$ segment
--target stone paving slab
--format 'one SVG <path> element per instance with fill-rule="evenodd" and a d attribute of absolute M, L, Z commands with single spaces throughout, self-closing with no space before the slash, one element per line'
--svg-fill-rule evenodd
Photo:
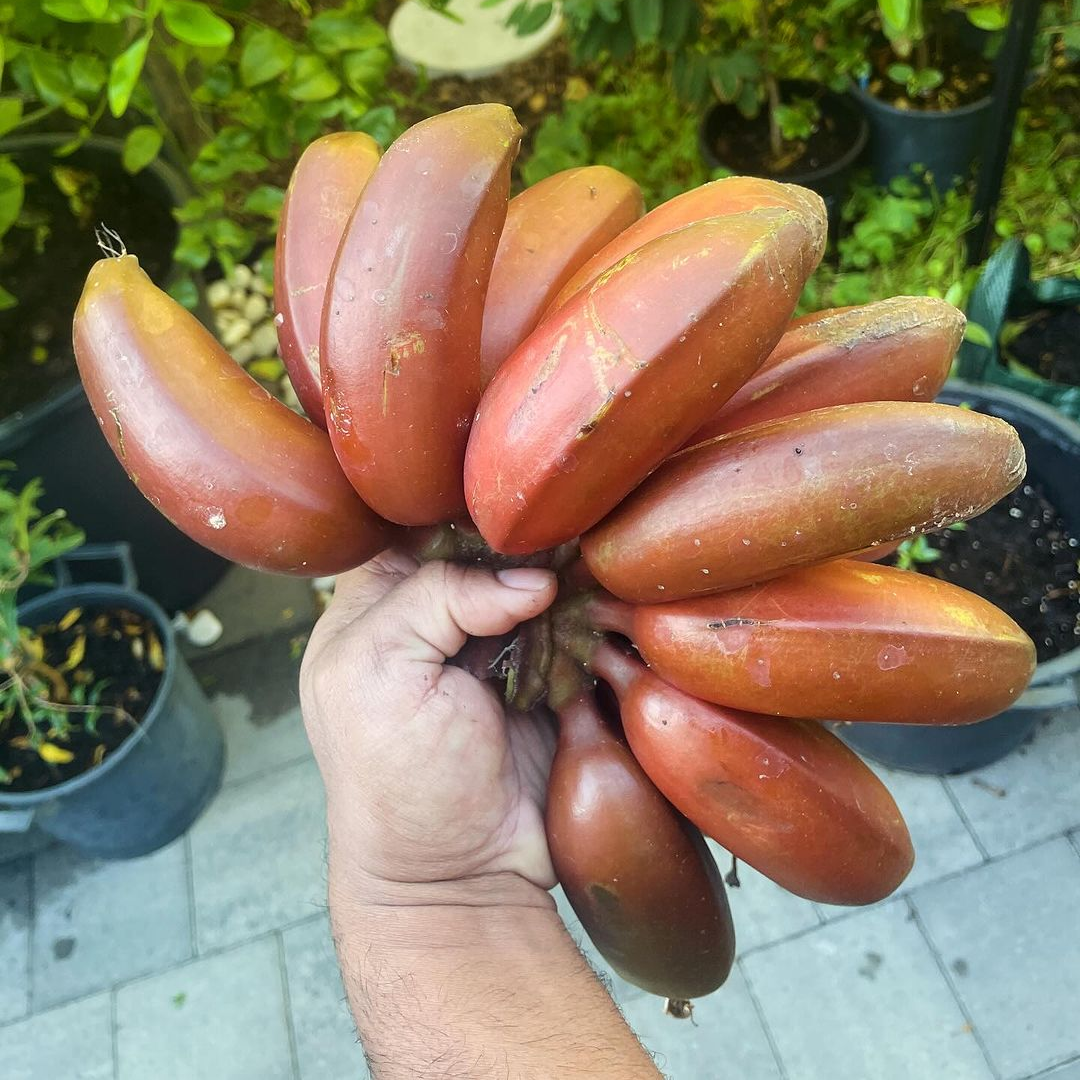
<path fill-rule="evenodd" d="M 0 832 L 0 868 L 5 863 L 31 855 L 50 846 L 54 843 L 53 838 L 34 825 L 25 832 Z"/>
<path fill-rule="evenodd" d="M 110 993 L 100 993 L 62 1006 L 45 1011 L 12 1025 L 0 1027 L 0 1074 L 7 1080 L 114 1080 L 113 1037 Z"/>
<path fill-rule="evenodd" d="M 288 1030 L 278 940 L 270 936 L 125 986 L 116 994 L 118 1080 L 293 1080 L 294 1070 Z"/>
<path fill-rule="evenodd" d="M 282 766 L 311 758 L 311 749 L 306 736 L 300 711 L 298 707 L 259 722 L 254 719 L 254 711 L 248 698 L 240 694 L 218 693 L 211 700 L 224 733 L 226 748 L 226 760 L 223 783 L 227 785 L 248 779 Z"/>
<path fill-rule="evenodd" d="M 735 928 L 737 952 L 741 955 L 769 943 L 819 925 L 821 920 L 810 902 L 792 894 L 741 861 L 737 868 L 739 887 L 728 887 L 727 892 Z M 727 875 L 731 865 L 731 856 L 712 840 L 706 840 L 722 874 Z"/>
<path fill-rule="evenodd" d="M 266 573 L 234 565 L 203 599 L 198 606 L 212 611 L 222 622 L 223 632 L 221 638 L 208 648 L 198 648 L 180 638 L 184 653 L 194 660 L 231 649 L 238 645 L 281 631 L 300 634 L 306 631 L 316 616 L 315 600 L 310 581 L 304 578 Z"/>
<path fill-rule="evenodd" d="M 983 1038 L 992 1061 L 1006 1080 L 1021 1077 L 1080 1055 L 1080 858 L 1065 838 L 1059 838 L 1003 860 L 917 891 L 912 898 L 931 940 L 945 961 L 949 979 Z"/>
<path fill-rule="evenodd" d="M 838 919 L 798 937 L 752 954 L 741 962 L 790 1080 L 993 1080 L 993 1074 L 933 955 L 903 899 Z"/>
<path fill-rule="evenodd" d="M 652 1052 L 658 1068 L 672 1080 L 783 1080 L 774 1054 L 741 970 L 736 967 L 723 987 L 717 992 L 695 1003 L 693 1021 L 677 1020 L 663 1014 L 663 1001 L 651 995 L 638 996 L 623 1004 L 624 1015 L 647 1049 Z"/>
<path fill-rule="evenodd" d="M 989 854 L 1000 855 L 1080 826 L 1080 711 L 1070 710 L 1037 731 L 1033 741 L 994 765 L 970 774 L 949 778 L 947 782 L 972 827 Z"/>
<path fill-rule="evenodd" d="M 132 860 L 107 862 L 91 860 L 60 844 L 37 857 L 34 868 L 35 924 L 33 934 L 32 1003 L 38 1009 L 108 988 L 121 981 L 163 970 L 192 956 L 190 909 L 183 839 L 149 856 Z"/>
<path fill-rule="evenodd" d="M 366 1080 L 370 1075 L 344 993 L 327 916 L 322 916 L 282 932 L 292 1026 L 295 1034 L 300 1080 Z"/>
<path fill-rule="evenodd" d="M 31 878 L 29 861 L 20 861 L 0 868 L 0 1024 L 25 1016 L 29 1006 L 30 891 Z"/>
<path fill-rule="evenodd" d="M 326 895 L 324 794 L 314 761 L 304 761 L 224 789 L 189 833 L 191 853 L 198 949 L 203 952 L 236 943 L 304 919 L 326 908 Z"/>
<path fill-rule="evenodd" d="M 1080 1060 L 1074 1060 L 1074 1061 L 1053 1069 L 1049 1071 L 1040 1073 L 1035 1077 L 1030 1080 L 1080 1080 Z"/>

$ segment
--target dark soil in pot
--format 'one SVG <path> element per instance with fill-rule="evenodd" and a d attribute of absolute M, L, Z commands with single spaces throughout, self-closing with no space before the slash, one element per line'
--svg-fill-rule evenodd
<path fill-rule="evenodd" d="M 713 161 L 741 174 L 762 175 L 782 180 L 817 172 L 837 163 L 851 150 L 859 135 L 859 128 L 846 113 L 834 112 L 824 108 L 817 129 L 806 139 L 786 142 L 779 158 L 773 155 L 770 141 L 768 117 L 763 109 L 756 117 L 747 118 L 732 105 L 719 105 L 716 114 L 717 118 L 704 133 L 706 148 Z"/>
<path fill-rule="evenodd" d="M 992 89 L 993 65 L 985 57 L 967 47 L 954 35 L 933 35 L 931 41 L 932 48 L 926 64 L 914 55 L 905 62 L 916 68 L 930 66 L 940 71 L 944 77 L 940 86 L 910 96 L 905 85 L 888 77 L 888 67 L 900 62 L 887 43 L 881 43 L 870 50 L 869 57 L 871 72 L 866 88 L 873 96 L 897 108 L 905 110 L 946 111 L 972 104 L 986 97 Z"/>
<path fill-rule="evenodd" d="M 1049 381 L 1080 386 L 1080 307 L 1043 309 L 1028 318 L 1025 327 L 1010 340 L 1004 350 L 1007 357 L 1013 359 Z"/>
<path fill-rule="evenodd" d="M 26 197 L 20 225 L 5 234 L 0 262 L 0 282 L 19 300 L 16 306 L 0 313 L 0 419 L 40 400 L 74 376 L 75 368 L 71 345 L 71 319 L 90 266 L 101 256 L 94 237 L 94 226 L 102 221 L 130 242 L 135 242 L 140 264 L 159 283 L 168 277 L 177 231 L 169 200 L 162 197 L 145 174 L 132 176 L 125 172 L 116 154 L 88 145 L 67 158 L 54 158 L 51 146 L 20 147 L 17 141 L 8 151 L 26 176 Z"/>
<path fill-rule="evenodd" d="M 941 555 L 937 561 L 916 564 L 919 572 L 942 579 L 982 596 L 1009 614 L 1035 642 L 1038 663 L 1044 663 L 1080 646 L 1080 539 L 1070 534 L 1062 517 L 1037 482 L 1023 484 L 985 513 L 969 522 L 964 530 L 946 530 L 929 534 L 926 541 Z"/>
<path fill-rule="evenodd" d="M 49 684 L 48 700 L 62 706 L 54 713 L 68 730 L 47 732 L 46 742 L 60 751 L 51 763 L 25 741 L 29 731 L 21 717 L 13 717 L 0 732 L 0 766 L 12 779 L 1 788 L 6 792 L 27 792 L 49 788 L 97 767 L 133 733 L 146 714 L 162 680 L 165 660 L 163 646 L 151 619 L 129 609 L 75 608 L 55 622 L 34 627 L 44 650 L 36 672 Z M 93 712 L 81 706 L 95 704 Z"/>

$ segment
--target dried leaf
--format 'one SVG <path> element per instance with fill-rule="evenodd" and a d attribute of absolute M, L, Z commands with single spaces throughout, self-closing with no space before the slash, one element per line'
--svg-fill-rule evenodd
<path fill-rule="evenodd" d="M 74 760 L 74 754 L 69 750 L 59 747 L 54 744 L 46 742 L 41 744 L 38 748 L 39 756 L 48 763 L 56 765 L 61 764 L 67 764 Z"/>
<path fill-rule="evenodd" d="M 162 646 L 160 641 L 156 634 L 151 633 L 149 636 L 149 662 L 151 667 L 155 670 L 160 672 L 164 670 L 164 655 Z"/>
<path fill-rule="evenodd" d="M 94 766 L 99 766 L 103 760 L 106 752 L 106 748 L 104 744 L 100 744 L 95 747 L 92 760 Z"/>
<path fill-rule="evenodd" d="M 82 607 L 74 607 L 65 614 L 57 624 L 59 631 L 67 631 L 82 615 Z"/>
<path fill-rule="evenodd" d="M 131 643 L 131 650 L 135 659 L 141 661 L 145 655 L 146 650 L 143 642 L 141 638 L 134 638 Z"/>
<path fill-rule="evenodd" d="M 11 738 L 9 741 L 10 746 L 16 749 L 30 749 L 31 745 L 29 737 L 24 735 Z"/>
<path fill-rule="evenodd" d="M 78 667 L 82 662 L 85 656 L 86 646 L 86 640 L 85 635 L 80 634 L 73 642 L 69 648 L 64 662 L 60 667 L 60 671 L 71 671 Z"/>

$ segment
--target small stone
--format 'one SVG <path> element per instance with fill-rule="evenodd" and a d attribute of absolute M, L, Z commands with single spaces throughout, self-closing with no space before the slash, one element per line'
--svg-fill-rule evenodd
<path fill-rule="evenodd" d="M 207 288 L 206 292 L 207 300 L 211 308 L 218 309 L 225 307 L 229 302 L 232 290 L 228 282 L 224 280 L 219 280 L 210 284 Z"/>
<path fill-rule="evenodd" d="M 240 317 L 223 332 L 221 339 L 224 346 L 229 349 L 248 339 L 252 331 L 251 323 Z"/>
<path fill-rule="evenodd" d="M 215 643 L 220 639 L 223 633 L 223 626 L 219 618 L 210 609 L 201 609 L 191 617 L 186 628 L 186 635 L 192 643 L 199 647 L 206 647 Z"/>
<path fill-rule="evenodd" d="M 245 340 L 236 345 L 230 350 L 230 354 L 236 362 L 242 365 L 247 363 L 255 357 L 255 350 L 250 340 Z"/>
<path fill-rule="evenodd" d="M 241 317 L 240 313 L 230 307 L 225 307 L 214 313 L 215 325 L 220 333 L 228 327 L 238 321 Z"/>
<path fill-rule="evenodd" d="M 256 327 L 251 334 L 251 340 L 257 356 L 276 356 L 278 343 L 276 329 L 272 321 L 267 320 Z"/>
<path fill-rule="evenodd" d="M 242 314 L 254 326 L 266 317 L 269 307 L 266 296 L 256 293 L 252 293 L 248 297 L 242 310 Z"/>
<path fill-rule="evenodd" d="M 246 303 L 248 294 L 246 290 L 238 287 L 232 290 L 230 294 L 229 304 L 240 312 Z"/>
<path fill-rule="evenodd" d="M 300 403 L 290 379 L 287 375 L 280 379 L 278 397 L 288 407 L 294 411 L 298 412 L 302 412 L 302 407 Z"/>
<path fill-rule="evenodd" d="M 260 274 L 256 274 L 251 283 L 251 290 L 257 294 L 270 298 L 273 294 L 273 282 Z"/>
<path fill-rule="evenodd" d="M 254 276 L 251 268 L 244 264 L 237 264 L 234 268 L 228 279 L 231 285 L 235 288 L 246 290 L 250 287 Z"/>

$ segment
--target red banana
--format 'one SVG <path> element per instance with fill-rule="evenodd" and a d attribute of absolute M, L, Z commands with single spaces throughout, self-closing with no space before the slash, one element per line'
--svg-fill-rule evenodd
<path fill-rule="evenodd" d="M 481 354 L 482 384 L 488 385 L 497 368 L 536 326 L 556 292 L 582 263 L 641 216 L 644 208 L 640 189 L 634 181 L 608 166 L 592 166 L 565 170 L 542 180 L 511 200 L 492 271 L 485 308 Z"/>
<path fill-rule="evenodd" d="M 319 356 L 320 327 L 327 280 L 342 234 L 366 182 L 378 163 L 380 150 L 373 138 L 361 132 L 339 132 L 320 137 L 307 147 L 293 171 L 282 208 L 275 251 L 274 300 L 280 353 L 303 409 L 315 424 L 326 430 Z"/>
<path fill-rule="evenodd" d="M 913 866 L 914 855 L 908 831 L 891 795 L 870 769 L 836 737 L 813 721 L 772 718 L 724 708 L 694 698 L 667 684 L 637 661 L 606 642 L 597 648 L 588 666 L 616 690 L 626 736 L 636 759 L 663 794 L 700 829 L 736 856 L 795 894 L 823 903 L 857 905 L 879 901 L 897 888 Z"/>
<path fill-rule="evenodd" d="M 311 576 L 337 573 L 360 564 L 390 543 L 391 531 L 357 496 L 338 467 L 327 435 L 265 392 L 227 353 L 194 316 L 151 283 L 133 255 L 99 260 L 91 270 L 74 318 L 74 348 L 84 388 L 110 446 L 140 491 L 179 528 L 209 549 L 245 565 L 280 572 Z"/>
<path fill-rule="evenodd" d="M 592 573 L 606 589 L 628 602 L 653 603 L 735 588 L 879 544 L 978 515 L 1017 485 L 1025 472 L 1024 449 L 1015 430 L 1001 420 L 964 409 L 931 403 L 877 402 L 828 408 L 762 424 L 694 446 L 670 458 L 604 521 L 582 538 L 582 552 Z"/>
<path fill-rule="evenodd" d="M 852 561 L 836 561 L 794 571 L 769 582 L 696 599 L 625 609 L 617 603 L 607 628 L 624 630 L 649 664 L 662 678 L 695 697 L 748 711 L 821 720 L 959 724 L 985 719 L 1006 709 L 1026 687 L 1036 666 L 1034 644 L 1010 617 L 979 596 L 924 575 Z M 598 602 L 598 614 L 613 605 Z"/>
<path fill-rule="evenodd" d="M 794 321 L 760 369 L 690 440 L 694 443 L 769 420 L 828 406 L 874 401 L 932 401 L 944 383 L 963 334 L 965 316 L 950 304 L 930 297 L 897 297 L 864 306 L 823 311 Z"/>
<path fill-rule="evenodd" d="M 824 215 L 823 205 L 818 194 L 799 186 L 753 177 L 734 176 L 715 181 L 683 193 L 657 207 L 610 242 L 583 265 L 559 291 L 546 313 L 550 315 L 562 307 L 581 290 L 636 249 L 661 236 L 699 221 L 770 207 L 793 210 L 812 219 Z M 824 247 L 816 254 L 819 260 Z"/>
<path fill-rule="evenodd" d="M 498 240 L 506 214 L 510 172 L 522 132 L 509 107 L 478 104 L 435 116 L 409 129 L 387 151 L 364 190 L 344 234 L 331 273 L 324 310 L 320 354 L 329 431 L 343 469 L 358 492 L 382 516 L 408 526 L 434 524 L 465 515 L 462 467 L 470 426 L 481 391 L 480 350 L 484 301 Z"/>
<path fill-rule="evenodd" d="M 666 456 L 680 446 L 757 368 L 782 334 L 806 276 L 816 264 L 825 235 L 825 219 L 788 210 L 770 209 L 701 222 L 665 236 L 630 254 L 554 316 L 545 320 L 500 369 L 484 395 L 473 428 L 465 464 L 465 483 L 470 513 L 489 546 L 506 554 L 527 554 L 572 540 L 613 508 Z"/>
<path fill-rule="evenodd" d="M 676 812 L 643 772 L 626 745 L 609 727 L 589 692 L 559 707 L 559 739 L 549 783 L 546 816 L 547 837 L 553 863 L 564 891 L 593 943 L 619 974 L 645 990 L 670 999 L 685 1000 L 709 994 L 725 982 L 734 958 L 734 932 L 722 879 L 700 833 Z"/>

